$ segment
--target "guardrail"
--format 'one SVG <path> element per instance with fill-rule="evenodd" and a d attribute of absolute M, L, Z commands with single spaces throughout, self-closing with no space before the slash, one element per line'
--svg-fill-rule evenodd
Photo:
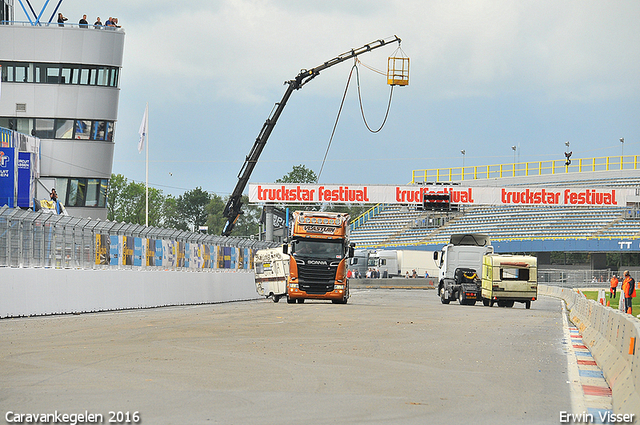
<path fill-rule="evenodd" d="M 114 31 L 124 31 L 124 29 L 120 27 L 99 25 L 89 24 L 83 24 L 66 22 L 64 23 L 58 23 L 56 17 L 56 20 L 51 22 L 35 21 L 0 21 L 0 25 L 32 26 L 47 27 L 63 27 L 83 29 L 96 29 Z"/>
<path fill-rule="evenodd" d="M 51 213 L 9 208 L 5 206 L 0 208 L 0 266 L 30 268 L 37 267 L 67 269 L 122 269 L 211 271 L 219 269 L 242 269 L 249 270 L 253 268 L 253 257 L 257 249 L 277 246 L 274 242 L 260 241 L 236 237 L 224 237 L 190 232 L 84 218 L 58 215 Z"/>
<path fill-rule="evenodd" d="M 640 335 L 640 321 L 632 315 L 604 306 L 592 300 L 587 300 L 585 296 L 572 289 L 546 285 L 538 285 L 539 294 L 547 295 L 563 299 L 566 303 L 571 321 L 579 328 L 583 341 L 590 350 L 592 355 L 600 367 L 612 391 L 613 405 L 613 411 L 617 414 L 634 414 L 636 418 L 640 417 L 640 350 L 635 347 Z"/>
<path fill-rule="evenodd" d="M 444 168 L 413 170 L 411 184 L 433 182 L 445 182 L 518 177 L 523 176 L 534 176 L 603 171 L 638 170 L 638 155 L 628 156 L 615 156 L 575 159 L 567 166 L 565 160 L 555 160 L 531 162 L 524 162 L 488 165 Z"/>

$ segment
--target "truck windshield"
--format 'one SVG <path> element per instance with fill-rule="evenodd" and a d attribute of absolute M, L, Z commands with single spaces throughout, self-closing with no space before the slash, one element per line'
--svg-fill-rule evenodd
<path fill-rule="evenodd" d="M 300 239 L 296 241 L 293 246 L 293 255 L 299 256 L 319 258 L 334 258 L 339 259 L 343 258 L 342 241 L 329 241 L 307 240 Z"/>

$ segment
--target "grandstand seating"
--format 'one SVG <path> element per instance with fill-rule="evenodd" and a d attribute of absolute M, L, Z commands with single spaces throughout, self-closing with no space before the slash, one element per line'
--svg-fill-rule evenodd
<path fill-rule="evenodd" d="M 366 247 L 439 243 L 447 242 L 451 234 L 468 232 L 489 234 L 492 240 L 537 239 L 549 239 L 568 238 L 572 239 L 595 238 L 640 238 L 640 220 L 627 218 L 627 208 L 622 207 L 610 208 L 576 207 L 504 206 L 481 206 L 468 208 L 463 211 L 448 214 L 422 211 L 412 208 L 404 207 L 404 213 L 399 206 L 389 206 L 351 233 L 351 239 L 359 247 Z M 441 227 L 436 224 L 444 223 Z"/>
<path fill-rule="evenodd" d="M 488 234 L 495 241 L 506 240 L 621 238 L 640 239 L 640 214 L 637 207 L 604 207 L 532 206 L 479 206 L 467 207 L 460 211 L 447 213 L 420 210 L 413 206 L 385 205 L 376 207 L 376 212 L 352 227 L 351 240 L 359 247 L 385 247 L 447 243 L 451 234 L 471 232 Z M 536 187 L 552 186 L 627 187 L 640 187 L 640 175 L 635 171 L 611 178 L 602 172 L 575 174 L 569 179 L 560 179 L 557 175 L 544 176 L 543 181 L 538 177 L 535 183 Z M 524 177 L 509 182 L 508 186 L 531 185 L 531 179 Z M 475 184 L 481 187 L 482 181 Z"/>

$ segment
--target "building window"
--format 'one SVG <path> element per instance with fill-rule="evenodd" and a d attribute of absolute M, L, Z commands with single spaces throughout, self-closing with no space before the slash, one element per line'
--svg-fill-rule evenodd
<path fill-rule="evenodd" d="M 107 191 L 108 187 L 109 181 L 108 179 L 101 179 L 100 188 L 100 190 L 98 196 L 98 207 L 103 208 L 106 206 Z"/>
<path fill-rule="evenodd" d="M 73 139 L 103 141 L 113 142 L 114 122 L 110 121 L 94 120 L 49 119 L 41 118 L 36 119 L 30 118 L 22 118 L 0 117 L 0 127 L 11 129 L 26 134 L 45 139 Z"/>
<path fill-rule="evenodd" d="M 75 120 L 75 139 L 81 139 L 86 140 L 90 139 L 91 134 L 90 133 L 91 125 L 91 121 L 87 120 Z"/>
<path fill-rule="evenodd" d="M 93 207 L 104 208 L 106 205 L 106 196 L 109 179 L 103 179 L 67 178 L 57 178 L 55 187 L 58 194 L 58 198 L 61 203 L 68 207 Z"/>
<path fill-rule="evenodd" d="M 35 122 L 36 123 L 35 130 L 35 136 L 40 138 L 47 139 L 53 139 L 55 134 L 54 131 L 54 119 L 36 119 Z"/>
<path fill-rule="evenodd" d="M 74 130 L 73 124 L 74 124 L 73 120 L 57 119 L 55 121 L 55 139 L 73 139 L 73 128 Z"/>
<path fill-rule="evenodd" d="M 2 68 L 1 81 L 5 82 L 24 83 L 35 83 L 83 85 L 96 85 L 108 87 L 118 87 L 119 67 L 83 65 L 77 64 L 56 64 L 0 61 Z"/>
<path fill-rule="evenodd" d="M 105 140 L 106 127 L 106 123 L 103 121 L 93 121 L 91 135 L 91 139 L 94 140 L 98 140 L 100 141 Z"/>

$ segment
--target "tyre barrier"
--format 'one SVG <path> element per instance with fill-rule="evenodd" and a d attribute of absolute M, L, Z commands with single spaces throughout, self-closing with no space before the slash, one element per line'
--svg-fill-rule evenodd
<path fill-rule="evenodd" d="M 583 341 L 590 350 L 593 357 L 601 368 L 604 376 L 612 391 L 613 411 L 617 414 L 636 414 L 635 418 L 640 418 L 640 350 L 636 349 L 636 342 L 640 336 L 640 320 L 633 316 L 600 304 L 593 300 L 589 300 L 582 294 L 575 290 L 545 285 L 538 285 L 539 294 L 563 299 L 566 303 L 570 319 L 579 330 L 582 335 Z"/>

